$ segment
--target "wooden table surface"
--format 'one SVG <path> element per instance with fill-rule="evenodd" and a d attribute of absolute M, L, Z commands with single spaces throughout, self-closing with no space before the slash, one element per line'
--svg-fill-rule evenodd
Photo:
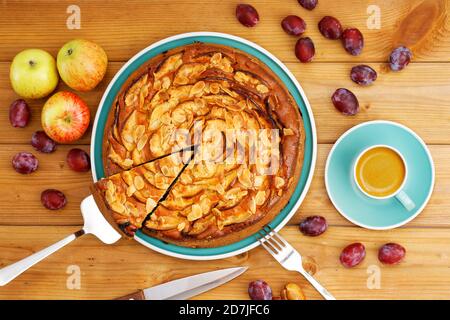
<path fill-rule="evenodd" d="M 296 0 L 250 0 L 260 13 L 261 21 L 256 28 L 245 28 L 236 21 L 233 10 L 239 1 L 178 0 L 156 1 L 43 1 L 4 1 L 0 2 L 0 222 L 0 267 L 15 262 L 79 229 L 82 224 L 78 203 L 88 194 L 91 173 L 77 174 L 66 167 L 65 155 L 72 146 L 60 145 L 55 153 L 47 155 L 35 152 L 40 162 L 39 171 L 23 177 L 11 168 L 11 157 L 18 151 L 33 151 L 29 143 L 32 133 L 40 128 L 40 111 L 45 100 L 29 101 L 32 111 L 32 121 L 25 129 L 11 128 L 8 119 L 8 105 L 18 97 L 9 84 L 9 65 L 16 53 L 25 48 L 43 48 L 55 55 L 66 41 L 75 38 L 91 39 L 105 48 L 110 60 L 106 78 L 94 91 L 80 94 L 90 107 L 93 116 L 104 90 L 118 69 L 138 51 L 156 41 L 171 35 L 193 31 L 218 31 L 244 37 L 266 48 L 282 60 L 300 81 L 312 106 L 318 130 L 318 162 L 310 190 L 300 209 L 281 233 L 305 256 L 308 270 L 339 299 L 450 299 L 450 19 L 450 0 L 320 0 L 319 6 L 311 12 L 300 7 Z M 298 274 L 286 271 L 261 248 L 226 260 L 195 262 L 175 259 L 153 252 L 134 241 L 122 240 L 108 247 L 90 235 L 81 238 L 34 267 L 0 290 L 0 299 L 109 299 L 173 279 L 219 268 L 243 265 L 250 267 L 245 274 L 234 281 L 196 297 L 204 299 L 247 299 L 247 285 L 252 280 L 263 279 L 269 283 L 276 296 L 286 282 L 296 282 L 302 286 L 308 299 L 321 298 Z M 400 228 L 388 231 L 369 231 L 353 225 L 340 216 L 328 199 L 324 184 L 324 165 L 331 146 L 342 133 L 356 124 L 376 119 L 397 121 L 415 130 L 429 146 L 436 166 L 436 181 L 434 193 L 427 207 L 415 220 Z M 366 44 L 362 55 L 354 58 L 346 53 L 339 42 L 325 39 L 318 32 L 316 24 L 325 15 L 335 15 L 344 25 L 357 27 L 363 32 Z M 289 13 L 304 17 L 308 25 L 307 33 L 316 43 L 316 56 L 313 63 L 303 65 L 297 61 L 293 50 L 296 38 L 286 35 L 280 27 L 280 20 Z M 358 96 L 362 109 L 356 117 L 346 117 L 335 111 L 329 98 L 337 87 L 348 87 Z M 337 260 L 343 246 L 356 241 L 364 242 L 368 251 L 364 263 L 353 269 L 344 269 Z M 403 43 L 414 51 L 414 61 L 404 71 L 397 73 L 389 72 L 385 62 L 392 48 Z M 387 242 L 398 242 L 407 248 L 406 259 L 398 266 L 382 266 L 377 259 L 377 248 Z M 330 226 L 325 234 L 316 238 L 303 237 L 296 226 L 303 217 L 315 214 L 326 216 Z M 373 86 L 364 89 L 352 83 L 348 75 L 350 68 L 360 62 L 368 63 L 379 72 L 379 78 Z M 63 210 L 54 212 L 44 209 L 40 202 L 40 192 L 47 188 L 56 188 L 65 192 L 69 202 Z M 76 4 L 81 9 L 81 29 L 67 29 L 68 5 Z M 367 23 L 375 2 L 380 7 L 381 29 L 369 29 Z M 78 141 L 78 147 L 89 151 L 90 133 Z M 373 286 L 374 273 L 379 276 L 379 286 Z M 79 270 L 80 286 L 72 280 Z M 68 89 L 63 83 L 58 89 Z"/>

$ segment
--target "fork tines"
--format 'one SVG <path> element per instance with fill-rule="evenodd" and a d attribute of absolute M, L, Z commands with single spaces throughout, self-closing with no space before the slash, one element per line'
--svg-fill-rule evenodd
<path fill-rule="evenodd" d="M 257 237 L 262 246 L 272 254 L 277 254 L 284 250 L 289 248 L 290 246 L 283 238 L 268 225 L 266 225 L 257 233 Z"/>

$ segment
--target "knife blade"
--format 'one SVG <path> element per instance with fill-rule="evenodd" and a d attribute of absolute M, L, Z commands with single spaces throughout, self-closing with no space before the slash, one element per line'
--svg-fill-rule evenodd
<path fill-rule="evenodd" d="M 235 267 L 203 273 L 175 280 L 152 287 L 142 290 L 140 290 L 134 293 L 117 299 L 118 300 L 182 300 L 187 299 L 212 289 L 225 283 L 237 277 L 247 270 L 247 267 Z"/>

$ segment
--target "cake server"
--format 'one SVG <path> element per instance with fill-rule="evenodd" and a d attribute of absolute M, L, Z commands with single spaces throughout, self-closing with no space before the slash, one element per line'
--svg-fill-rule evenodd
<path fill-rule="evenodd" d="M 115 300 L 184 300 L 200 294 L 226 283 L 237 277 L 247 270 L 247 267 L 236 267 L 207 272 L 175 280 L 152 287 L 127 295 Z"/>
<path fill-rule="evenodd" d="M 0 286 L 4 286 L 28 269 L 34 265 L 82 235 L 89 234 L 93 234 L 103 242 L 106 244 L 111 244 L 116 242 L 122 237 L 106 220 L 98 208 L 92 194 L 82 201 L 80 207 L 84 221 L 84 225 L 82 229 L 70 235 L 56 243 L 21 260 L 10 265 L 0 269 Z"/>

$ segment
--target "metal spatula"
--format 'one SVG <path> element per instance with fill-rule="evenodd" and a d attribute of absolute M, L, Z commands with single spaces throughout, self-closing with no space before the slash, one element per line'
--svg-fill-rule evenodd
<path fill-rule="evenodd" d="M 84 221 L 84 225 L 82 229 L 74 233 L 54 244 L 42 250 L 37 252 L 26 258 L 1 269 L 0 270 L 0 286 L 5 285 L 34 265 L 82 235 L 87 234 L 93 234 L 103 242 L 106 244 L 111 244 L 116 242 L 122 237 L 106 220 L 98 208 L 92 195 L 90 195 L 81 202 L 81 210 Z"/>

